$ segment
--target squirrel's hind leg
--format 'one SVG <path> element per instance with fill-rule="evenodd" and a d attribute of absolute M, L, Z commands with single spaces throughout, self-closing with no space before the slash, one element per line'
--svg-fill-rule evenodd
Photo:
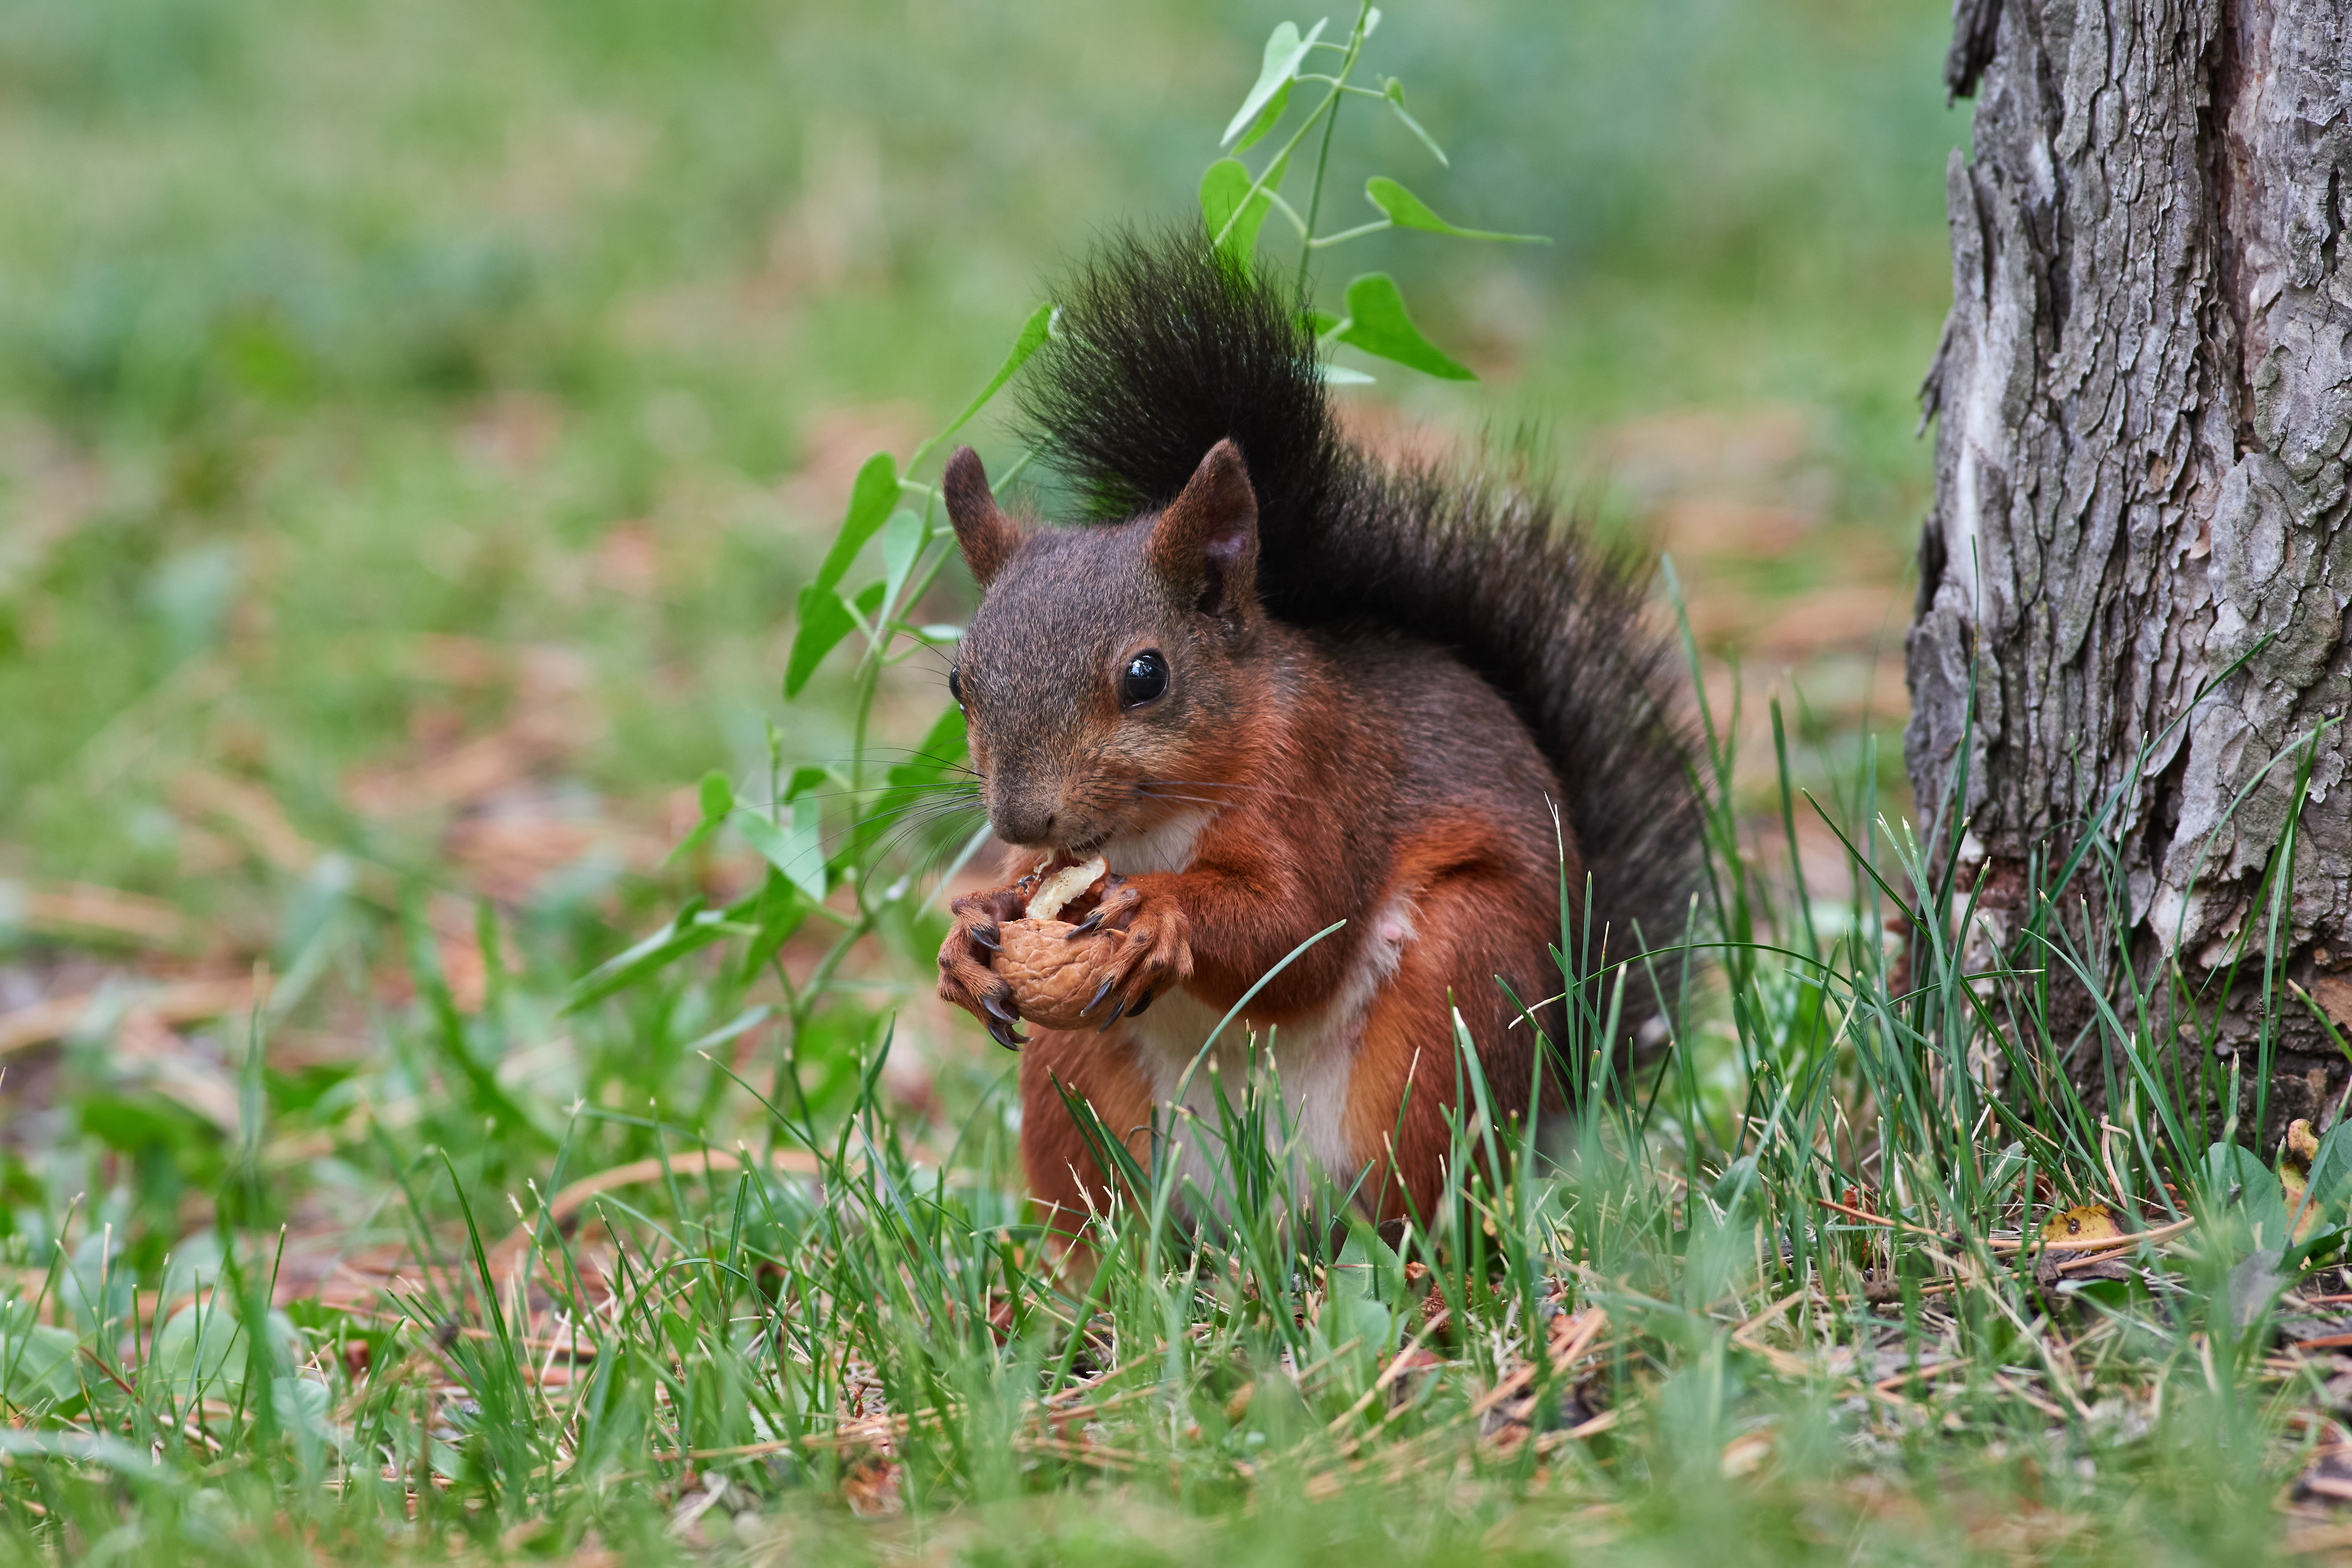
<path fill-rule="evenodd" d="M 1344 1128 L 1359 1170 L 1366 1171 L 1357 1202 L 1377 1224 L 1410 1218 L 1418 1229 L 1430 1226 L 1444 1185 L 1457 1086 L 1467 1082 L 1457 1071 L 1454 1013 L 1457 1008 L 1471 1031 L 1491 1104 L 1507 1123 L 1525 1114 L 1532 1077 L 1535 1034 L 1517 1016 L 1494 977 L 1537 974 L 1537 989 L 1516 985 L 1530 1002 L 1545 996 L 1541 977 L 1549 967 L 1541 908 L 1508 876 L 1472 873 L 1441 879 L 1415 898 L 1392 973 L 1368 1007 L 1349 1075 Z"/>

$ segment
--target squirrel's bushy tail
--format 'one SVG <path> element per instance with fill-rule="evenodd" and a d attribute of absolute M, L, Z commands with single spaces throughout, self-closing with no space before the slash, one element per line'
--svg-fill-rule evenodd
<path fill-rule="evenodd" d="M 1260 509 L 1259 593 L 1270 616 L 1297 626 L 1380 626 L 1446 647 L 1507 697 L 1558 772 L 1592 886 L 1595 953 L 1604 931 L 1612 961 L 1629 954 L 1635 926 L 1652 948 L 1681 942 L 1697 875 L 1700 826 L 1674 711 L 1675 657 L 1647 612 L 1648 565 L 1641 551 L 1606 545 L 1559 513 L 1546 494 L 1480 470 L 1374 460 L 1340 435 L 1301 303 L 1267 276 L 1241 277 L 1216 258 L 1198 227 L 1150 237 L 1127 233 L 1108 242 L 1056 289 L 1056 331 L 1023 381 L 1032 437 L 1093 521 L 1122 520 L 1172 500 L 1213 444 L 1231 437 L 1241 449 Z"/>

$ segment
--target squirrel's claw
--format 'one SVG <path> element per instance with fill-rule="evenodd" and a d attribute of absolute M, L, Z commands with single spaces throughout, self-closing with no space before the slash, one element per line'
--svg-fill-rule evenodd
<path fill-rule="evenodd" d="M 1091 1020 L 1108 998 L 1117 995 L 1117 1005 L 1095 1026 L 1099 1034 L 1122 1019 L 1140 1016 L 1159 992 L 1181 984 L 1192 972 L 1188 922 L 1181 903 L 1125 879 L 1113 879 L 1091 916 L 1066 933 L 1069 941 L 1087 936 L 1106 948 L 1095 962 L 1108 970 L 1107 977 L 1079 1014 Z"/>
<path fill-rule="evenodd" d="M 950 906 L 956 923 L 942 944 L 939 958 L 940 980 L 939 994 L 943 1001 L 971 1012 L 1005 1048 L 1017 1048 L 1025 1039 L 1015 1027 L 1021 1017 L 1011 1006 L 1009 988 L 992 971 L 992 959 L 1001 949 L 1003 921 L 1020 916 L 1024 897 L 1015 886 L 958 897 Z"/>

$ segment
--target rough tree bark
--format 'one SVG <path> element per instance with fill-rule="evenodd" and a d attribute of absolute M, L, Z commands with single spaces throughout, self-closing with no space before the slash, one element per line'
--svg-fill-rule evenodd
<path fill-rule="evenodd" d="M 2252 984 L 2219 998 L 2213 968 L 2242 931 L 2260 955 L 2263 913 L 2248 906 L 2294 808 L 2298 753 L 2314 730 L 2352 706 L 2352 509 L 2346 499 L 2352 402 L 2352 3 L 2331 0 L 1956 0 L 1948 86 L 1976 100 L 1973 160 L 1954 153 L 1947 171 L 1955 300 L 1922 398 L 1937 423 L 1935 506 L 1922 531 L 1920 595 L 1906 657 L 1914 703 L 1906 758 L 1924 816 L 1949 795 L 1957 763 L 1967 763 L 1960 874 L 2000 919 L 2017 920 L 2034 847 L 2068 845 L 2155 742 L 2113 826 L 2127 893 L 2120 919 L 2142 985 L 2176 973 L 2203 994 L 2222 1056 L 2255 1039 Z M 2344 726 L 2321 734 L 2300 817 L 2289 924 L 2272 957 L 2345 1025 L 2352 1026 L 2352 787 Z M 2269 1087 L 2266 1141 L 2288 1116 L 2318 1116 L 2344 1087 L 2346 1064 L 2315 1018 L 2289 995 Z M 2098 1099 L 2099 1046 L 2085 1045 L 2068 1068 Z M 2196 694 L 2241 658 L 2246 664 L 2190 712 Z M 2159 1027 L 2176 1042 L 2189 1024 L 2173 1014 Z M 2067 1024 L 2090 1016 L 2080 994 Z"/>

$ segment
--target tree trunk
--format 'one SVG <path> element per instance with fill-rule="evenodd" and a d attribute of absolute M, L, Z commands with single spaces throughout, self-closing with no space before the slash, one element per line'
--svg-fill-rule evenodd
<path fill-rule="evenodd" d="M 2182 1055 L 2255 1072 L 2265 965 L 2301 986 L 2352 1039 L 2352 787 L 2341 721 L 2352 698 L 2352 544 L 2346 468 L 2352 430 L 2352 7 L 2338 0 L 1957 0 L 1947 85 L 1976 99 L 1973 161 L 1954 153 L 1947 171 L 1955 300 L 1922 398 L 1937 423 L 1935 506 L 1922 531 L 1920 596 L 1906 653 L 1913 703 L 1906 755 L 1923 820 L 1947 812 L 1960 779 L 1958 879 L 2012 934 L 2046 868 L 2114 800 L 2109 914 L 2063 895 L 2122 953 L 2110 983 L 2164 999 L 2151 1033 Z M 2345 1083 L 2346 1059 L 2302 998 L 2277 984 L 2263 1129 L 2254 1125 L 2255 1083 L 2242 1088 L 2241 1134 L 2268 1142 L 2287 1117 L 2322 1118 Z M 2069 1072 L 2096 1102 L 2117 1047 L 2080 986 L 2053 1014 Z M 2291 889 L 2273 935 L 2264 873 L 2292 824 Z"/>

